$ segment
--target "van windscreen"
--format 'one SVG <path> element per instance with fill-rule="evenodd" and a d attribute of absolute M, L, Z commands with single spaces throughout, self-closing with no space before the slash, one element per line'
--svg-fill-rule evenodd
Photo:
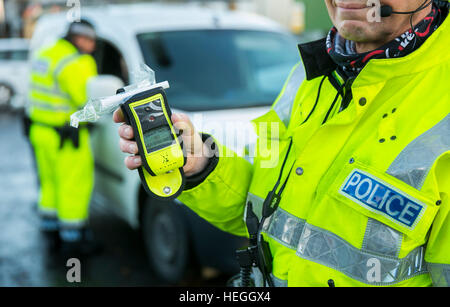
<path fill-rule="evenodd" d="M 239 30 L 196 30 L 194 31 L 180 31 L 149 33 L 138 35 L 138 40 L 143 53 L 146 64 L 155 70 L 158 81 L 169 80 L 171 87 L 167 94 L 171 105 L 175 108 L 188 111 L 213 110 L 265 106 L 270 105 L 274 102 L 293 66 L 300 61 L 295 38 L 291 35 L 274 32 Z"/>

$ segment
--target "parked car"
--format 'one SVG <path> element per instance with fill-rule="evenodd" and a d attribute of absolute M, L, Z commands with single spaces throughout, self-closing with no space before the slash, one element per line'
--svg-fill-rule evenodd
<path fill-rule="evenodd" d="M 28 72 L 28 51 L 29 45 L 28 40 L 15 38 L 16 39 L 0 39 L 0 109 L 12 109 L 16 110 L 23 109 L 25 104 L 26 99 Z"/>
<path fill-rule="evenodd" d="M 274 101 L 291 69 L 299 60 L 296 39 L 289 32 L 272 21 L 256 15 L 225 11 L 216 11 L 187 4 L 151 4 L 113 5 L 98 8 L 83 7 L 83 16 L 95 25 L 98 31 L 98 49 L 95 54 L 101 76 L 90 82 L 91 96 L 111 95 L 122 85 L 136 82 L 136 75 L 132 72 L 143 62 L 155 70 L 158 81 L 169 80 L 171 87 L 167 92 L 169 103 L 174 111 L 189 114 L 198 130 L 214 134 L 220 142 L 225 143 L 238 152 L 243 152 L 245 144 L 254 142 L 256 137 L 250 124 L 250 120 L 264 114 Z M 234 256 L 235 249 L 245 244 L 246 240 L 223 232 L 215 228 L 178 201 L 174 205 L 158 202 L 148 197 L 141 186 L 137 172 L 131 172 L 124 167 L 123 161 L 125 156 L 118 148 L 117 125 L 113 124 L 111 117 L 107 116 L 100 120 L 92 136 L 92 142 L 96 164 L 96 184 L 93 199 L 97 205 L 101 204 L 112 209 L 133 227 L 141 227 L 150 264 L 159 277 L 170 283 L 178 283 L 193 263 L 218 269 L 227 274 L 236 273 L 239 269 Z M 67 23 L 65 14 L 45 16 L 39 20 L 31 45 L 33 51 L 62 35 Z"/>

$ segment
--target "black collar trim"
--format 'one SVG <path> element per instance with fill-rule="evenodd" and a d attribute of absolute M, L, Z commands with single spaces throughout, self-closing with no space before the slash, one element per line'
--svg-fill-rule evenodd
<path fill-rule="evenodd" d="M 306 73 L 307 80 L 309 81 L 321 76 L 329 75 L 330 74 L 337 69 L 337 65 L 331 58 L 328 53 L 326 49 L 326 38 L 324 38 L 319 40 L 299 45 L 298 47 L 302 58 Z"/>

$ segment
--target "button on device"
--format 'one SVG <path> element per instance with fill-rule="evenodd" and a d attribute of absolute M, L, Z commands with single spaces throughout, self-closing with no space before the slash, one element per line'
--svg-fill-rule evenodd
<path fill-rule="evenodd" d="M 169 195 L 172 191 L 173 190 L 169 187 L 165 187 L 163 190 L 163 192 L 167 195 Z"/>

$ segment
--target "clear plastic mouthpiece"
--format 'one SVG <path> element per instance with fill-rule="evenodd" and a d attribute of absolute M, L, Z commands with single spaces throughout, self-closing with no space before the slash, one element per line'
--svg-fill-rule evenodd
<path fill-rule="evenodd" d="M 103 115 L 110 114 L 116 110 L 121 105 L 126 102 L 135 95 L 145 91 L 160 87 L 167 89 L 170 87 L 167 81 L 159 83 L 156 83 L 155 72 L 146 65 L 141 63 L 140 69 L 134 73 L 137 83 L 123 88 L 124 91 L 116 95 L 107 97 L 91 99 L 88 101 L 83 109 L 71 115 L 71 126 L 77 128 L 81 122 L 91 122 L 89 123 L 97 122 Z"/>

